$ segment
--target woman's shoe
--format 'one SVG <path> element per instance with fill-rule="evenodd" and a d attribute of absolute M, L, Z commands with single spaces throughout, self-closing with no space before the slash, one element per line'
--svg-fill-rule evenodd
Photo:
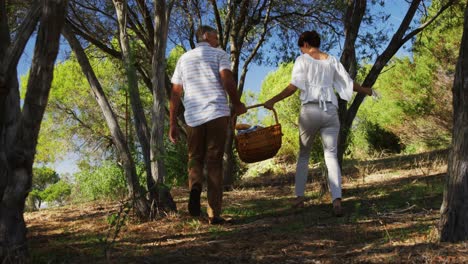
<path fill-rule="evenodd" d="M 295 208 L 303 208 L 305 207 L 305 203 L 306 199 L 304 196 L 298 196 L 295 198 L 294 199 L 292 203 L 292 207 Z"/>
<path fill-rule="evenodd" d="M 333 212 L 336 217 L 340 217 L 343 216 L 342 206 L 341 205 L 341 198 L 338 198 L 333 201 Z"/>

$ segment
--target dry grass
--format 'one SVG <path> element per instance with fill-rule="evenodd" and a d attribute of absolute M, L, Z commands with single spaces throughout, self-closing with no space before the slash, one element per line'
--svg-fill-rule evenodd
<path fill-rule="evenodd" d="M 225 193 L 223 216 L 234 219 L 232 224 L 221 226 L 209 226 L 204 219 L 190 218 L 186 207 L 188 192 L 183 188 L 172 190 L 180 212 L 152 222 L 142 223 L 128 221 L 113 245 L 105 241 L 108 228 L 107 217 L 118 211 L 118 204 L 111 203 L 74 205 L 25 214 L 29 229 L 29 238 L 33 263 L 238 263 L 462 263 L 468 261 L 468 245 L 464 243 L 455 244 L 437 243 L 438 211 L 442 197 L 442 186 L 446 163 L 442 157 L 415 156 L 410 159 L 390 160 L 381 160 L 358 164 L 346 169 L 347 177 L 344 183 L 344 195 L 345 217 L 337 218 L 331 215 L 330 199 L 326 196 L 321 198 L 317 195 L 319 185 L 311 181 L 308 185 L 308 196 L 311 198 L 303 209 L 291 209 L 290 202 L 292 193 L 293 171 L 289 168 L 279 173 L 246 180 L 233 191 Z"/>

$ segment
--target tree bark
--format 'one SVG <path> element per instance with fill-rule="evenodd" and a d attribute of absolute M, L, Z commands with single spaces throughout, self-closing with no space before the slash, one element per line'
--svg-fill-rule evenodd
<path fill-rule="evenodd" d="M 0 109 L 3 111 L 0 111 L 0 202 L 8 182 L 7 165 L 7 158 L 6 154 L 4 129 L 5 125 L 6 111 L 5 105 L 10 90 L 11 84 L 7 84 L 8 80 L 3 69 L 0 68 Z M 8 47 L 10 44 L 10 34 L 8 25 L 5 0 L 0 0 L 0 65 L 4 65 Z"/>
<path fill-rule="evenodd" d="M 446 178 L 446 182 L 443 201 L 441 208 L 440 231 L 440 241 L 456 242 L 468 240 L 468 3 L 464 15 L 464 28 L 461 43 L 459 57 L 456 69 L 453 91 L 453 118 L 454 122 L 453 127 L 452 147 L 449 157 L 448 172 Z"/>
<path fill-rule="evenodd" d="M 5 109 L 6 100 L 9 93 L 13 88 L 8 84 L 12 75 L 16 79 L 16 68 L 22 53 L 29 39 L 35 28 L 41 12 L 39 1 L 34 2 L 29 11 L 25 19 L 18 30 L 18 34 L 14 44 L 11 43 L 10 34 L 8 26 L 6 5 L 5 0 L 1 0 L 0 3 L 0 76 L 0 109 Z M 5 124 L 6 111 L 2 111 L 0 114 L 0 135 L 2 135 L 3 127 L 1 124 Z M 0 188 L 0 194 L 1 192 L 1 186 Z"/>
<path fill-rule="evenodd" d="M 232 66 L 231 66 L 234 78 L 239 81 L 237 87 L 239 97 L 243 93 L 246 75 L 250 64 L 258 53 L 259 49 L 265 41 L 268 30 L 268 24 L 270 21 L 270 15 L 273 5 L 273 1 L 265 0 L 257 3 L 254 14 L 258 14 L 254 17 L 248 17 L 251 2 L 242 0 L 236 3 L 232 3 L 228 8 L 228 15 L 226 23 L 225 35 L 229 33 L 230 39 L 230 47 Z M 229 191 L 234 183 L 234 168 L 235 156 L 233 155 L 234 129 L 231 125 L 234 122 L 230 122 L 228 128 L 223 161 L 223 178 L 224 190 Z M 255 46 L 247 57 L 243 65 L 239 76 L 239 71 L 241 59 L 241 51 L 245 42 L 247 35 L 254 25 L 258 24 L 256 20 L 261 21 L 261 33 Z M 217 20 L 217 27 L 219 31 L 219 38 L 223 40 L 222 27 L 221 22 Z M 219 12 L 216 5 L 215 1 L 212 1 L 215 15 L 219 16 Z M 263 9 L 266 15 L 260 20 Z M 235 15 L 238 8 L 238 16 Z"/>
<path fill-rule="evenodd" d="M 131 198 L 135 199 L 135 207 L 138 217 L 143 220 L 148 219 L 149 215 L 149 207 L 146 199 L 144 193 L 139 183 L 133 158 L 131 154 L 124 135 L 119 125 L 116 117 L 96 75 L 80 43 L 73 33 L 69 25 L 66 24 L 63 29 L 63 34 L 69 43 L 71 48 L 75 54 L 82 70 L 89 83 L 96 100 L 102 111 L 108 127 L 109 127 L 116 150 L 121 161 L 126 177 L 128 191 Z"/>
<path fill-rule="evenodd" d="M 127 8 L 126 1 L 118 0 L 113 0 L 118 20 L 120 36 L 119 39 L 122 52 L 122 58 L 124 66 L 126 70 L 128 86 L 133 114 L 135 121 L 136 132 L 140 143 L 145 164 L 147 184 L 148 189 L 150 194 L 151 200 L 156 199 L 156 194 L 154 190 L 155 183 L 152 177 L 151 166 L 150 141 L 150 135 L 140 96 L 134 58 L 130 46 L 129 36 L 126 31 L 127 23 Z"/>
<path fill-rule="evenodd" d="M 234 78 L 237 82 L 239 75 L 239 68 L 241 57 L 241 52 L 245 37 L 245 31 L 244 27 L 246 26 L 244 22 L 248 13 L 249 1 L 243 0 L 235 3 L 230 7 L 235 15 L 235 10 L 239 9 L 239 16 L 232 15 L 231 19 L 232 29 L 229 33 L 230 38 L 231 68 Z M 224 150 L 223 165 L 223 184 L 226 191 L 230 191 L 235 180 L 234 177 L 234 160 L 235 158 L 233 154 L 234 128 L 231 126 L 232 122 L 229 122 Z M 243 88 L 238 87 L 238 91 Z M 231 112 L 233 112 L 232 107 L 231 108 Z M 241 96 L 240 92 L 239 96 Z"/>
<path fill-rule="evenodd" d="M 154 28 L 154 45 L 152 55 L 152 86 L 153 96 L 152 119 L 152 125 L 150 147 L 151 145 L 151 168 L 153 180 L 157 183 L 156 187 L 158 207 L 163 210 L 176 211 L 177 209 L 168 188 L 164 187 L 164 180 L 166 173 L 166 169 L 162 158 L 165 154 L 164 147 L 164 134 L 166 95 L 166 64 L 165 53 L 167 41 L 169 16 L 173 5 L 173 0 L 166 6 L 166 1 L 154 0 L 155 11 Z"/>
<path fill-rule="evenodd" d="M 366 8 L 367 0 L 360 0 L 358 1 L 349 2 L 349 4 L 346 13 L 344 24 L 345 39 L 343 51 L 340 61 L 353 79 L 357 76 L 357 63 L 355 43 L 357 39 L 360 27 Z M 338 150 L 338 160 L 340 165 L 342 164 L 344 153 L 347 147 L 347 141 L 349 132 L 347 127 L 342 125 L 340 128 Z M 347 101 L 343 100 L 339 98 L 339 117 L 341 124 L 345 123 L 348 110 L 347 107 Z"/>
<path fill-rule="evenodd" d="M 27 259 L 26 228 L 23 216 L 25 201 L 31 187 L 33 161 L 41 122 L 46 106 L 53 76 L 53 68 L 59 48 L 60 33 L 68 0 L 42 0 L 42 12 L 30 74 L 27 86 L 27 90 L 22 113 L 16 120 L 18 125 L 16 131 L 2 131 L 2 146 L 6 146 L 7 167 L 0 169 L 7 174 L 2 173 L 2 177 L 6 175 L 8 181 L 1 198 L 0 209 L 0 259 L 1 263 L 14 262 L 25 262 Z M 2 109 L 8 118 L 10 114 L 15 115 L 19 107 L 19 97 L 16 92 L 11 93 L 17 86 L 16 73 L 7 84 L 12 85 L 10 92 L 10 100 L 14 103 L 14 107 Z M 10 146 L 9 142 L 14 142 Z"/>

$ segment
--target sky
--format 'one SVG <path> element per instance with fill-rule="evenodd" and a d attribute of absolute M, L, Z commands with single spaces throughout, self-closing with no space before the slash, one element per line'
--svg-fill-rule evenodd
<path fill-rule="evenodd" d="M 269 73 L 276 70 L 276 67 L 268 66 L 259 66 L 251 63 L 246 78 L 244 89 L 246 91 L 251 90 L 249 91 L 259 92 L 263 80 L 267 75 Z M 386 26 L 385 24 L 385 28 L 396 28 L 401 22 L 406 11 L 408 5 L 405 1 L 399 0 L 385 0 L 385 8 L 378 7 L 375 11 L 381 11 L 392 14 L 391 15 Z M 406 49 L 407 45 L 402 47 L 397 54 L 397 56 L 403 56 L 409 54 Z M 330 51 L 331 55 L 338 57 L 340 56 L 340 49 L 335 49 Z"/>
<path fill-rule="evenodd" d="M 268 66 L 259 66 L 252 63 L 246 76 L 244 91 L 250 91 L 259 92 L 263 80 L 270 72 L 274 71 L 276 67 Z M 391 27 L 395 28 L 402 21 L 402 17 L 408 4 L 402 0 L 387 0 L 385 6 L 385 12 L 389 12 L 391 16 L 386 27 Z M 78 171 L 76 164 L 77 154 L 71 153 L 61 161 L 51 165 L 59 174 L 68 173 L 72 174 Z M 28 43 L 18 65 L 18 77 L 19 77 L 27 73 L 31 64 L 34 50 L 34 37 Z M 69 52 L 69 48 L 67 48 L 66 43 L 62 37 L 61 44 L 62 42 L 57 61 L 60 61 L 67 57 L 67 53 Z M 402 48 L 397 55 L 404 55 L 408 53 Z M 335 56 L 339 56 L 338 51 L 332 51 L 330 53 Z"/>

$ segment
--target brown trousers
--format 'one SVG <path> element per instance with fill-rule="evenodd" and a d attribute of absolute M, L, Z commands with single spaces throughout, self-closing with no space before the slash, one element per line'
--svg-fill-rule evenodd
<path fill-rule="evenodd" d="M 222 167 L 225 141 L 229 117 L 220 117 L 196 127 L 188 127 L 188 163 L 189 185 L 190 190 L 195 189 L 202 190 L 204 179 L 203 171 L 205 167 L 207 174 L 207 188 L 208 208 L 207 212 L 209 217 L 220 216 L 221 212 L 223 191 L 223 174 Z"/>

